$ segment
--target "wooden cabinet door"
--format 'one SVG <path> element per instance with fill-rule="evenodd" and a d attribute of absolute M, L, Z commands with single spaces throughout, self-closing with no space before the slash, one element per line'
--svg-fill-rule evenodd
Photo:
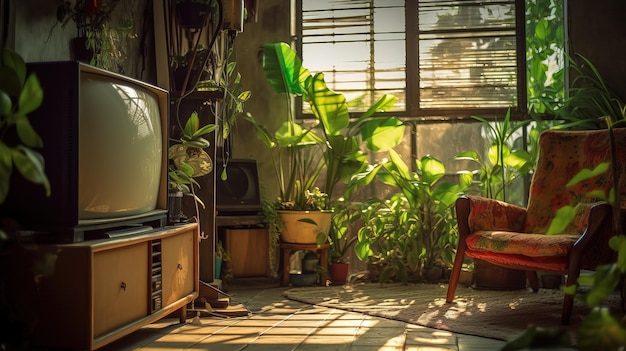
<path fill-rule="evenodd" d="M 184 296 L 194 291 L 194 270 L 195 272 L 194 261 L 194 232 L 190 230 L 173 236 L 167 237 L 162 239 L 162 285 L 163 307 L 167 306 Z"/>
<path fill-rule="evenodd" d="M 94 330 L 94 337 L 98 337 L 148 315 L 148 303 L 149 271 L 148 243 L 143 242 L 128 246 L 96 251 L 93 258 L 93 284 L 94 312 L 93 316 Z"/>

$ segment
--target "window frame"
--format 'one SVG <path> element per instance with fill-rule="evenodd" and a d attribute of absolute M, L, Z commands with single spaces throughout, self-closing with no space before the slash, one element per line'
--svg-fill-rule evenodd
<path fill-rule="evenodd" d="M 504 116 L 509 107 L 461 108 L 423 108 L 419 106 L 419 96 L 420 92 L 419 85 L 419 25 L 417 16 L 418 6 L 418 0 L 405 0 L 405 16 L 406 34 L 405 43 L 406 57 L 416 57 L 412 60 L 407 59 L 405 63 L 405 69 L 406 85 L 405 89 L 406 99 L 406 107 L 404 111 L 385 112 L 380 115 L 392 115 L 405 119 L 424 123 L 432 122 L 473 120 L 472 116 L 479 115 L 488 119 L 494 119 Z M 517 106 L 511 106 L 511 120 L 524 120 L 528 118 L 527 107 L 527 96 L 525 12 L 525 0 L 515 0 L 515 18 L 516 36 Z M 302 52 L 302 0 L 295 0 L 295 13 L 293 27 L 295 31 L 292 37 L 293 43 L 297 52 Z M 296 113 L 296 118 L 303 119 L 311 118 L 312 115 L 303 113 L 303 107 L 302 98 L 297 98 L 294 105 Z M 351 116 L 355 117 L 361 113 L 350 112 Z"/>

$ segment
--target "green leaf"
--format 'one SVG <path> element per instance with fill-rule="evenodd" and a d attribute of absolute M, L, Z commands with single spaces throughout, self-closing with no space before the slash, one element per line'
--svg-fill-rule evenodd
<path fill-rule="evenodd" d="M 619 234 L 614 236 L 609 239 L 609 245 L 614 251 L 618 252 L 618 255 L 616 263 L 618 267 L 622 273 L 626 273 L 626 235 L 623 234 Z"/>
<path fill-rule="evenodd" d="M 18 79 L 19 85 L 20 87 L 23 86 L 26 79 L 26 65 L 24 61 L 20 55 L 13 51 L 7 48 L 5 48 L 3 52 L 3 62 L 4 66 L 14 71 Z"/>
<path fill-rule="evenodd" d="M 429 155 L 422 157 L 421 162 L 422 180 L 426 183 L 432 186 L 445 175 L 445 167 L 443 163 L 437 159 Z"/>
<path fill-rule="evenodd" d="M 310 105 L 313 112 L 322 125 L 325 131 L 329 135 L 336 135 L 342 130 L 348 126 L 350 122 L 348 108 L 344 94 L 336 93 L 328 88 L 325 82 L 323 73 L 317 73 L 314 77 L 305 98 Z"/>
<path fill-rule="evenodd" d="M 473 151 L 467 151 L 459 153 L 455 156 L 454 157 L 455 160 L 470 160 L 475 161 L 480 163 L 480 157 L 477 152 Z"/>
<path fill-rule="evenodd" d="M 18 113 L 25 116 L 40 107 L 42 103 L 44 94 L 39 82 L 35 75 L 31 74 L 27 78 L 23 89 L 20 94 L 19 98 Z"/>
<path fill-rule="evenodd" d="M 43 142 L 40 137 L 32 127 L 28 118 L 21 114 L 16 120 L 16 129 L 20 140 L 27 146 L 33 148 L 39 148 L 43 147 Z"/>
<path fill-rule="evenodd" d="M 0 90 L 0 116 L 6 116 L 10 114 L 12 110 L 13 107 L 12 102 L 9 95 L 4 92 L 4 91 Z"/>
<path fill-rule="evenodd" d="M 305 82 L 311 75 L 309 71 L 302 66 L 302 62 L 295 51 L 287 44 L 282 41 L 277 43 L 267 43 L 263 45 L 263 70 L 267 80 L 270 85 L 276 93 L 287 93 L 299 96 L 303 95 Z"/>
<path fill-rule="evenodd" d="M 602 265 L 597 267 L 593 273 L 592 287 L 586 295 L 585 300 L 587 306 L 592 307 L 600 305 L 616 288 L 620 281 L 621 273 L 615 264 L 610 264 L 608 265 Z M 580 279 L 579 283 L 583 283 Z"/>
<path fill-rule="evenodd" d="M 6 175 L 10 175 L 12 171 L 11 151 L 5 144 L 0 141 L 0 174 Z M 0 179 L 0 204 L 3 203 L 9 191 L 10 183 L 10 176 L 2 176 Z"/>
<path fill-rule="evenodd" d="M 12 150 L 12 156 L 13 162 L 16 168 L 20 173 L 23 176 L 28 180 L 36 184 L 40 184 L 44 186 L 46 192 L 46 196 L 49 196 L 51 192 L 49 181 L 45 173 L 44 162 L 42 155 L 35 151 L 23 146 L 18 146 Z"/>
<path fill-rule="evenodd" d="M 186 137 L 190 139 L 193 137 L 198 130 L 200 125 L 198 113 L 194 111 L 195 112 L 192 112 L 184 127 L 183 134 Z"/>
<path fill-rule="evenodd" d="M 395 117 L 389 118 L 376 118 L 369 120 L 361 130 L 362 141 L 365 141 L 368 149 L 375 152 L 390 150 L 402 143 L 405 135 L 405 128 L 404 123 Z"/>
<path fill-rule="evenodd" d="M 405 179 L 409 179 L 411 178 L 411 174 L 409 168 L 402 158 L 395 150 L 391 149 L 390 151 L 389 149 L 389 155 L 392 162 L 392 164 L 398 172 L 400 176 L 404 178 Z"/>
<path fill-rule="evenodd" d="M 183 141 L 183 145 L 190 147 L 203 148 L 205 148 L 210 146 L 210 142 L 206 139 L 199 137 L 196 138 L 191 140 L 185 140 Z"/>
<path fill-rule="evenodd" d="M 566 185 L 568 187 L 574 186 L 580 182 L 604 173 L 608 171 L 610 163 L 608 162 L 602 162 L 596 166 L 593 170 L 587 169 L 583 169 L 570 180 Z"/>
<path fill-rule="evenodd" d="M 543 18 L 537 22 L 535 29 L 535 35 L 539 40 L 543 40 L 547 38 L 550 34 L 550 30 L 548 22 L 545 18 Z"/>
<path fill-rule="evenodd" d="M 237 97 L 238 100 L 243 103 L 244 102 L 248 101 L 252 94 L 251 91 L 242 91 Z"/>
<path fill-rule="evenodd" d="M 357 258 L 362 261 L 368 258 L 373 253 L 368 242 L 359 241 L 355 243 L 355 253 Z"/>
<path fill-rule="evenodd" d="M 208 124 L 198 129 L 193 135 L 194 138 L 200 136 L 208 134 L 214 131 L 217 127 L 217 125 L 215 124 Z"/>
<path fill-rule="evenodd" d="M 574 219 L 576 212 L 574 207 L 568 205 L 561 208 L 557 210 L 556 214 L 551 223 L 546 233 L 546 235 L 560 234 L 564 232 L 567 227 Z"/>
<path fill-rule="evenodd" d="M 364 113 L 357 119 L 355 125 L 359 125 L 373 115 L 378 112 L 382 112 L 387 111 L 393 108 L 397 100 L 396 96 L 385 94 Z"/>
<path fill-rule="evenodd" d="M 612 316 L 607 307 L 594 307 L 591 311 L 585 318 L 576 333 L 579 349 L 584 351 L 599 350 L 620 350 L 626 343 L 626 330 L 625 326 Z"/>

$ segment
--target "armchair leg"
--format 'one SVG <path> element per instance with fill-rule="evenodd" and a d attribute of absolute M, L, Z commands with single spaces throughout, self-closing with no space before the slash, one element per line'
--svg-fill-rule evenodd
<path fill-rule="evenodd" d="M 562 322 L 561 320 L 562 325 L 569 325 L 571 317 L 571 314 L 574 302 L 574 295 L 564 294 L 564 297 L 562 311 Z M 567 277 L 566 286 L 569 286 L 577 284 L 577 281 L 580 274 L 580 268 L 570 268 L 569 272 Z"/>
<path fill-rule="evenodd" d="M 464 259 L 465 245 L 460 245 L 458 246 L 454 262 L 449 280 L 449 283 L 446 298 L 446 303 L 451 303 L 454 299 L 456 288 L 458 283 L 463 262 Z"/>

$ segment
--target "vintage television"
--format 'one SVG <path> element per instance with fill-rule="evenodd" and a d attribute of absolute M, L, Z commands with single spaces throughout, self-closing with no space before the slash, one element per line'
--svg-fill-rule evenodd
<path fill-rule="evenodd" d="M 258 168 L 256 160 L 250 159 L 232 159 L 228 160 L 226 168 L 227 172 L 227 180 L 222 180 L 219 175 L 223 172 L 224 166 L 224 161 L 218 158 L 217 163 L 218 166 L 216 180 L 216 197 L 215 199 L 217 216 L 242 215 L 259 215 L 262 209 L 258 172 Z"/>
<path fill-rule="evenodd" d="M 51 184 L 51 195 L 46 197 L 43 187 L 30 184 L 14 171 L 8 196 L 0 211 L 2 216 L 14 217 L 25 232 L 46 240 L 61 242 L 73 242 L 143 232 L 165 225 L 167 220 L 167 141 L 169 101 L 168 91 L 134 79 L 74 61 L 28 63 L 27 69 L 38 77 L 44 91 L 43 106 L 29 114 L 31 123 L 43 140 L 42 154 L 45 161 L 45 171 Z"/>

